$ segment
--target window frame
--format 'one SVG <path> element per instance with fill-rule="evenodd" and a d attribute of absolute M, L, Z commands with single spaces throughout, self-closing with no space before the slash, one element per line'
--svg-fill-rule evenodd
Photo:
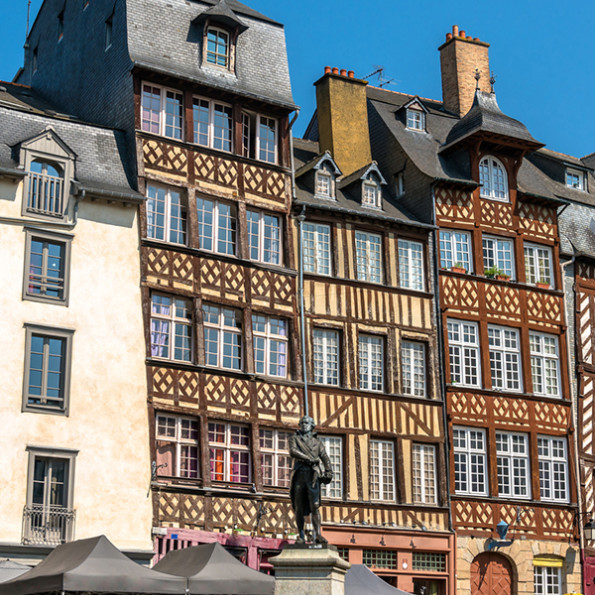
<path fill-rule="evenodd" d="M 215 369 L 219 368 L 228 370 L 243 371 L 245 364 L 244 329 L 242 311 L 232 308 L 207 302 L 202 304 L 202 317 L 204 348 L 205 366 Z M 225 356 L 223 349 L 225 344 L 222 338 L 222 333 L 227 333 L 239 337 L 239 349 L 240 353 L 239 360 L 239 367 L 227 367 L 223 365 L 224 357 L 229 357 L 234 360 L 239 359 L 232 356 Z M 214 329 L 217 333 L 217 364 L 212 364 L 208 363 L 208 358 L 210 353 L 207 348 L 207 341 L 211 342 L 207 337 L 207 329 Z M 218 324 L 208 322 L 204 319 L 206 315 L 205 308 L 214 308 L 218 310 Z M 225 325 L 224 311 L 233 311 L 236 322 L 239 322 L 239 327 L 233 327 Z"/>
<path fill-rule="evenodd" d="M 510 195 L 508 183 L 508 173 L 503 163 L 498 159 L 491 155 L 484 155 L 479 162 L 479 179 L 480 197 L 500 202 L 510 203 Z M 485 190 L 486 185 L 484 181 L 486 173 L 482 166 L 488 160 L 487 168 L 488 184 L 488 191 Z M 503 187 L 503 196 L 499 196 L 495 187 L 501 183 Z M 497 180 L 497 168 L 500 168 L 502 175 L 502 180 Z"/>
<path fill-rule="evenodd" d="M 410 396 L 427 398 L 428 378 L 428 365 L 427 358 L 428 346 L 426 342 L 402 338 L 400 345 L 401 383 L 401 388 L 402 394 Z M 421 378 L 423 378 L 423 385 L 420 392 L 416 387 L 417 378 L 421 377 L 419 371 L 416 371 L 416 364 L 414 353 L 419 353 L 420 349 L 422 354 L 421 363 L 422 367 Z M 406 359 L 405 354 L 407 346 L 414 347 L 408 358 L 411 362 L 407 369 L 405 363 Z M 410 389 L 406 387 L 406 379 L 409 378 Z"/>
<path fill-rule="evenodd" d="M 141 85 L 140 102 L 140 128 L 142 133 L 155 134 L 167 138 L 180 141 L 185 141 L 185 112 L 184 93 L 178 90 L 148 81 L 142 81 Z M 159 89 L 159 102 L 158 133 L 144 127 L 145 119 L 143 115 L 144 105 L 144 94 L 145 86 L 152 87 L 151 96 L 155 95 L 152 91 Z M 166 134 L 167 126 L 167 94 L 168 92 L 179 96 L 181 113 L 179 116 L 179 126 L 175 126 L 171 125 L 172 130 L 180 130 L 180 136 Z M 150 120 L 148 120 L 151 125 L 155 123 Z M 150 109 L 150 113 L 154 113 L 154 110 Z"/>
<path fill-rule="evenodd" d="M 369 446 L 369 496 L 371 501 L 396 502 L 396 497 L 397 489 L 396 485 L 395 460 L 395 445 L 393 441 L 375 438 L 371 438 Z M 377 472 L 377 485 L 375 488 L 374 479 L 374 468 Z"/>
<path fill-rule="evenodd" d="M 209 476 L 212 482 L 222 482 L 245 485 L 251 483 L 253 474 L 252 469 L 252 450 L 250 426 L 246 424 L 234 423 L 215 420 L 209 420 L 207 423 L 207 440 L 209 451 Z M 233 480 L 230 467 L 232 463 L 231 454 L 233 451 L 247 454 L 248 478 L 244 481 Z M 219 479 L 213 478 L 213 466 L 212 451 L 214 448 L 221 449 L 224 453 L 224 479 Z M 232 432 L 232 428 L 240 428 L 247 431 L 248 445 L 243 445 L 237 443 L 233 443 L 231 439 Z M 211 425 L 218 425 L 224 427 L 224 442 L 210 441 Z"/>
<path fill-rule="evenodd" d="M 25 249 L 23 279 L 22 299 L 25 300 L 62 305 L 67 307 L 69 303 L 70 273 L 71 261 L 71 251 L 73 236 L 69 235 L 50 232 L 25 227 Z M 57 297 L 33 293 L 28 292 L 31 284 L 31 258 L 32 254 L 31 245 L 33 240 L 41 240 L 45 243 L 61 244 L 63 246 L 62 267 L 62 287 L 61 296 Z M 43 247 L 42 259 L 42 277 L 47 278 L 43 273 L 48 268 L 48 256 L 47 251 Z M 44 285 L 43 280 L 39 284 Z"/>
<path fill-rule="evenodd" d="M 265 163 L 278 164 L 279 158 L 279 120 L 276 118 L 257 113 L 256 124 L 257 129 L 256 140 L 255 155 L 258 160 Z M 273 132 L 274 137 L 273 140 L 273 152 L 268 148 L 263 148 L 261 145 L 263 137 L 261 129 L 263 125 L 263 119 L 267 120 L 274 123 Z M 272 153 L 272 160 L 262 156 L 263 150 L 266 156 L 266 154 Z"/>
<path fill-rule="evenodd" d="M 73 336 L 75 331 L 71 329 L 59 328 L 42 325 L 25 323 L 25 356 L 23 382 L 22 412 L 51 414 L 69 416 L 71 374 L 72 370 L 72 350 Z M 34 335 L 49 339 L 57 339 L 64 341 L 61 358 L 63 358 L 60 372 L 61 376 L 61 385 L 60 389 L 62 396 L 58 399 L 63 403 L 59 406 L 51 406 L 29 402 L 31 396 L 29 392 L 31 367 L 31 344 Z M 43 361 L 41 371 L 42 392 L 44 386 L 47 386 L 48 362 L 49 353 L 47 353 L 44 342 L 42 357 Z M 38 396 L 40 400 L 48 400 L 47 394 Z"/>
<path fill-rule="evenodd" d="M 282 244 L 283 234 L 283 221 L 280 213 L 248 208 L 246 211 L 247 233 L 247 240 L 249 256 L 250 260 L 274 266 L 283 266 L 283 248 Z M 256 223 L 258 234 L 251 233 L 251 226 L 255 223 L 249 219 L 251 214 L 259 216 Z M 277 229 L 277 238 L 267 238 L 265 233 L 268 227 L 272 230 Z M 265 217 L 270 217 L 277 220 L 278 227 L 267 225 Z M 278 262 L 274 262 L 265 258 L 267 252 L 271 254 L 276 254 Z M 265 247 L 267 241 L 270 241 L 272 247 L 277 242 L 277 250 L 270 249 L 266 251 Z M 258 257 L 253 259 L 252 252 L 254 247 L 258 253 Z M 257 245 L 253 246 L 252 238 L 257 238 Z"/>
<path fill-rule="evenodd" d="M 193 130 L 193 144 L 200 146 L 209 148 L 231 154 L 234 152 L 234 124 L 233 105 L 198 95 L 192 95 L 192 102 Z M 217 107 L 221 107 L 229 111 L 229 149 L 215 146 L 216 142 L 215 131 L 215 111 Z M 200 142 L 200 137 L 201 133 L 199 130 L 200 121 L 197 117 L 197 102 L 206 102 L 208 106 L 207 139 L 206 144 Z"/>
<path fill-rule="evenodd" d="M 525 280 L 527 284 L 534 285 L 540 282 L 545 283 L 549 283 L 550 288 L 555 289 L 556 287 L 554 272 L 553 251 L 551 246 L 529 242 L 524 242 L 523 249 L 523 253 L 525 264 Z M 541 266 L 541 258 L 538 252 L 540 249 L 547 253 L 548 263 L 547 269 Z M 542 271 L 549 273 L 549 279 L 542 279 L 540 275 Z M 530 272 L 530 261 L 533 261 L 532 265 L 535 272 L 535 279 Z"/>
<path fill-rule="evenodd" d="M 478 388 L 482 388 L 482 369 L 479 326 L 477 322 L 449 318 L 447 321 L 447 339 L 450 376 L 450 384 L 460 386 Z M 468 383 L 464 381 L 469 375 L 468 367 L 465 361 L 469 358 L 465 353 L 466 348 L 475 350 L 475 354 L 476 368 L 475 375 L 477 379 L 476 383 Z M 451 347 L 458 347 L 460 352 L 458 365 L 460 369 L 461 382 L 453 379 L 453 355 Z M 464 326 L 473 327 L 476 340 L 475 344 L 464 340 L 465 331 Z M 464 339 L 453 341 L 450 337 L 450 324 L 460 326 L 458 333 Z"/>
<path fill-rule="evenodd" d="M 363 180 L 361 189 L 362 195 L 361 203 L 364 208 L 382 209 L 381 198 L 381 189 L 379 184 L 370 177 L 370 178 Z"/>
<path fill-rule="evenodd" d="M 533 570 L 534 568 L 534 595 L 562 595 L 563 591 L 562 580 L 562 566 L 558 567 L 541 565 L 534 565 Z M 557 584 L 557 591 L 553 592 L 550 587 L 554 586 L 551 579 L 555 579 Z M 538 581 L 538 576 L 540 577 Z"/>
<path fill-rule="evenodd" d="M 485 496 L 489 496 L 489 480 L 487 462 L 487 434 L 485 428 L 473 427 L 453 426 L 453 442 L 455 494 L 460 495 Z M 473 490 L 473 484 L 472 473 L 468 473 L 470 468 L 477 468 L 476 475 L 481 478 L 483 489 Z M 471 433 L 475 433 L 482 438 L 483 448 L 473 448 L 470 443 Z M 462 432 L 465 437 L 465 446 L 459 448 L 456 443 L 455 432 Z M 464 456 L 465 460 L 464 464 L 457 460 L 457 455 Z M 465 489 L 457 488 L 457 484 L 460 485 L 464 483 L 468 487 Z M 459 479 L 457 479 L 457 464 L 461 467 L 459 474 Z M 476 457 L 475 461 L 471 459 L 474 455 Z M 477 478 L 474 482 L 479 484 Z M 479 465 L 481 465 L 481 471 L 479 471 Z M 463 465 L 465 469 L 463 472 Z"/>
<path fill-rule="evenodd" d="M 146 238 L 154 241 L 183 246 L 187 246 L 189 237 L 188 230 L 188 214 L 187 201 L 185 196 L 181 189 L 166 186 L 152 183 L 148 183 L 146 189 L 147 198 L 145 210 L 146 214 Z M 161 214 L 154 209 L 151 209 L 151 205 L 159 202 L 163 202 L 164 207 L 163 218 L 163 226 L 158 226 L 156 222 L 150 223 L 150 218 L 151 214 L 154 219 Z M 163 230 L 163 238 L 156 237 L 156 233 L 150 234 L 150 229 Z M 183 237 L 183 242 L 173 241 L 172 234 Z M 172 224 L 174 221 L 178 221 L 181 227 L 176 230 Z M 162 201 L 159 197 L 159 191 L 166 192 Z M 174 204 L 174 195 L 178 196 L 178 205 Z M 179 208 L 179 217 L 174 212 L 175 208 Z M 149 195 L 153 191 L 155 192 L 155 196 Z"/>
<path fill-rule="evenodd" d="M 265 488 L 288 488 L 291 482 L 292 462 L 289 452 L 289 440 L 291 433 L 286 431 L 268 427 L 261 426 L 259 429 L 260 460 L 262 479 L 262 483 Z M 271 457 L 272 464 L 270 466 L 272 473 L 272 481 L 268 482 L 264 470 L 269 465 L 265 465 L 264 460 L 265 455 Z M 269 432 L 273 443 L 273 447 L 263 446 L 263 432 Z M 285 435 L 286 447 L 284 450 L 279 444 L 281 435 Z M 287 470 L 287 475 L 286 479 L 280 479 L 280 470 Z M 286 459 L 287 465 L 285 466 L 281 464 L 281 459 Z"/>
<path fill-rule="evenodd" d="M 425 291 L 425 247 L 424 242 L 402 238 L 398 238 L 398 257 L 399 279 L 399 287 L 417 291 Z M 417 286 L 414 282 L 416 278 L 415 270 L 419 269 L 419 282 Z M 417 252 L 419 261 L 414 261 L 413 257 Z M 412 247 L 417 246 L 418 250 Z"/>
<path fill-rule="evenodd" d="M 385 347 L 386 337 L 381 335 L 366 333 L 358 333 L 358 389 L 376 392 L 383 392 L 385 384 L 385 369 L 386 365 L 385 356 Z M 375 344 L 380 345 L 380 356 L 379 361 L 381 362 L 380 371 L 380 382 L 374 380 L 374 356 L 371 339 Z M 363 380 L 363 368 L 362 345 L 369 345 L 364 349 L 367 366 L 367 380 Z"/>
<path fill-rule="evenodd" d="M 493 267 L 500 269 L 502 273 L 509 276 L 512 281 L 516 280 L 515 259 L 515 244 L 513 238 L 484 234 L 482 237 L 482 252 L 484 272 Z M 499 245 L 501 243 L 505 243 L 510 245 L 510 267 L 507 269 L 502 266 L 502 263 L 506 260 L 499 260 L 499 254 L 501 251 Z M 492 265 L 488 265 L 488 260 L 486 257 L 486 250 L 490 250 L 494 253 Z M 485 243 L 492 243 L 492 247 L 487 247 Z"/>
<path fill-rule="evenodd" d="M 328 200 L 336 200 L 335 189 L 334 177 L 332 173 L 326 169 L 323 165 L 315 172 L 315 190 L 314 194 L 316 198 L 320 198 Z M 320 183 L 321 179 L 326 179 L 328 184 L 328 192 L 324 192 L 321 190 Z"/>
<path fill-rule="evenodd" d="M 414 109 L 409 106 L 406 110 L 406 125 L 407 129 L 418 132 L 425 132 L 426 128 L 425 123 L 425 111 L 418 109 Z"/>
<path fill-rule="evenodd" d="M 155 411 L 155 459 L 159 467 L 159 442 L 165 442 L 173 444 L 175 450 L 173 454 L 174 466 L 173 472 L 160 473 L 157 468 L 157 475 L 161 476 L 174 477 L 185 480 L 197 480 L 201 478 L 200 467 L 200 422 L 196 417 L 178 415 L 163 411 Z M 184 446 L 192 447 L 196 449 L 196 476 L 186 475 L 182 475 L 182 450 Z M 174 426 L 175 436 L 171 437 L 159 434 L 159 418 L 168 418 L 174 420 L 175 428 Z M 196 436 L 196 440 L 181 437 L 183 421 L 193 422 L 195 424 Z M 185 457 L 190 461 L 192 457 Z"/>
<path fill-rule="evenodd" d="M 566 187 L 585 192 L 588 190 L 587 185 L 587 176 L 586 172 L 577 169 L 571 168 L 566 168 L 565 175 L 565 183 Z M 569 177 L 572 181 L 572 178 L 576 178 L 576 182 L 569 181 Z"/>
<path fill-rule="evenodd" d="M 343 472 L 344 441 L 342 436 L 332 435 L 318 435 L 319 438 L 323 443 L 326 452 L 331 462 L 333 473 L 333 478 L 330 484 L 321 484 L 321 497 L 330 500 L 340 500 L 344 499 Z M 331 443 L 338 445 L 338 459 L 339 465 L 336 465 L 337 460 L 334 460 L 334 453 L 328 448 Z M 333 490 L 340 492 L 340 495 L 332 495 Z"/>
<path fill-rule="evenodd" d="M 504 392 L 523 392 L 524 388 L 522 364 L 522 352 L 520 331 L 516 328 L 492 324 L 488 324 L 488 345 L 490 360 L 490 373 L 492 389 Z M 517 381 L 518 385 L 514 386 L 514 380 L 509 378 L 509 374 L 507 368 L 512 359 L 507 362 L 507 358 L 516 355 L 516 373 L 518 377 Z M 511 333 L 515 335 L 517 348 L 513 348 L 506 345 L 507 340 L 505 336 L 506 333 Z M 495 358 L 492 357 L 499 353 L 501 356 L 500 364 L 502 368 L 499 375 L 494 367 Z M 499 337 L 499 345 L 492 344 L 492 339 L 491 330 Z M 501 378 L 502 386 L 495 386 L 495 379 Z"/>
<path fill-rule="evenodd" d="M 530 450 L 529 435 L 525 433 L 502 431 L 497 430 L 495 435 L 496 439 L 496 461 L 498 484 L 498 496 L 516 499 L 530 500 L 532 496 Z M 514 438 L 521 438 L 524 445 L 524 452 L 515 451 Z M 521 487 L 525 489 L 525 494 L 520 493 L 515 483 L 516 478 L 522 476 L 524 483 Z M 506 450 L 501 449 L 502 436 L 506 438 Z M 503 489 L 504 483 L 508 483 L 508 490 Z M 502 463 L 505 459 L 507 463 L 506 469 Z M 520 461 L 524 462 L 522 468 L 518 466 Z"/>
<path fill-rule="evenodd" d="M 312 331 L 312 380 L 313 384 L 320 384 L 328 386 L 341 386 L 341 332 L 337 329 L 318 327 L 314 327 Z M 329 344 L 329 336 L 334 336 L 336 339 L 336 352 L 334 366 L 332 361 L 333 357 L 332 350 L 334 346 Z M 336 369 L 336 382 L 332 381 L 332 375 L 328 374 Z M 322 339 L 322 344 L 318 350 L 316 336 Z M 321 366 L 322 375 L 317 377 L 317 366 Z M 318 353 L 322 354 L 321 358 L 317 357 Z M 321 382 L 318 378 L 322 378 Z M 329 349 L 331 350 L 330 356 Z"/>
<path fill-rule="evenodd" d="M 302 240 L 301 244 L 303 268 L 304 273 L 327 276 L 332 276 L 333 272 L 332 251 L 332 239 L 331 226 L 326 224 L 309 222 L 304 221 L 301 225 L 301 232 Z M 312 266 L 307 262 L 305 253 L 307 241 L 311 244 L 311 254 Z M 312 240 L 306 240 L 305 233 L 312 234 Z M 307 226 L 312 227 L 312 230 L 306 230 Z M 319 240 L 323 238 L 322 242 Z M 326 267 L 328 271 L 324 270 Z"/>
<path fill-rule="evenodd" d="M 529 333 L 529 349 L 533 394 L 548 398 L 562 399 L 561 357 L 560 356 L 560 343 L 559 336 L 554 334 L 530 330 Z M 555 369 L 556 375 L 556 386 L 557 390 L 556 394 L 548 393 L 547 390 L 539 391 L 535 389 L 537 384 L 535 372 L 536 364 L 533 360 L 539 358 L 539 366 L 543 384 L 545 389 L 547 382 L 547 369 L 545 366 L 547 360 L 555 360 L 556 365 Z M 555 349 L 556 353 L 553 355 L 544 352 L 545 339 L 553 339 L 555 344 Z M 540 351 L 533 351 L 533 338 L 539 339 Z"/>
<path fill-rule="evenodd" d="M 411 446 L 411 485 L 412 503 L 419 505 L 427 505 L 438 506 L 438 474 L 436 445 L 427 443 L 413 442 Z M 427 469 L 426 456 L 431 452 L 433 469 Z M 419 457 L 419 474 L 418 480 L 416 483 L 416 449 Z M 419 498 L 416 495 L 416 484 L 418 482 Z M 427 493 L 430 491 L 434 492 L 431 494 Z M 428 482 L 430 474 L 432 476 Z M 429 489 L 428 484 L 431 486 Z"/>
<path fill-rule="evenodd" d="M 166 361 L 180 362 L 185 363 L 194 363 L 195 351 L 195 347 L 194 316 L 193 318 L 194 305 L 191 299 L 186 298 L 164 293 L 157 291 L 152 291 L 150 295 L 149 330 L 149 341 L 150 357 Z M 168 326 L 167 339 L 168 356 L 154 355 L 153 352 L 154 347 L 161 348 L 165 346 L 153 343 L 153 335 L 155 331 L 153 325 L 153 320 L 167 322 Z M 175 357 L 175 353 L 179 349 L 176 339 L 185 336 L 178 333 L 180 327 L 187 328 L 189 332 L 189 349 L 183 348 L 189 355 L 188 359 L 182 359 Z M 153 312 L 154 301 L 154 297 L 166 298 L 171 300 L 169 307 L 171 311 L 170 315 Z M 188 317 L 179 317 L 177 314 L 178 302 L 184 302 Z M 161 330 L 158 335 L 166 335 Z"/>
<path fill-rule="evenodd" d="M 239 226 L 238 215 L 238 205 L 235 203 L 204 197 L 197 194 L 195 202 L 197 221 L 197 230 L 198 246 L 199 250 L 215 254 L 223 254 L 228 256 L 237 257 L 238 253 Z M 212 211 L 211 233 L 210 237 L 203 233 L 201 226 L 208 227 L 202 220 L 201 210 L 206 212 L 205 209 L 199 209 L 199 205 L 201 201 L 205 203 L 211 202 L 213 205 Z M 222 206 L 229 208 L 229 213 L 222 216 L 231 223 L 229 228 L 219 226 L 221 215 L 220 211 Z M 232 246 L 233 252 L 219 250 L 219 246 L 222 242 L 225 246 Z M 212 244 L 212 248 L 206 248 L 203 244 L 203 238 L 208 238 Z M 227 239 L 225 235 L 231 235 L 231 240 Z"/>
<path fill-rule="evenodd" d="M 566 503 L 570 502 L 569 476 L 568 443 L 566 437 L 560 436 L 537 435 L 537 450 L 540 491 L 540 500 L 544 502 L 551 502 Z M 563 477 L 557 483 L 563 485 L 564 493 L 564 497 L 556 496 L 556 492 L 559 492 L 559 487 L 556 488 L 556 482 L 554 476 L 558 473 L 562 467 Z M 554 441 L 558 442 L 562 445 L 563 457 L 557 457 L 551 454 L 552 448 Z M 549 463 L 548 478 L 544 478 L 542 474 L 544 463 Z M 542 446 L 542 441 L 548 443 L 548 455 L 541 454 Z M 553 496 L 544 496 L 544 486 L 548 486 L 550 492 L 554 494 Z M 557 468 L 556 464 L 563 466 Z"/>
<path fill-rule="evenodd" d="M 453 268 L 455 264 L 461 263 L 468 266 L 465 272 L 472 274 L 474 270 L 473 263 L 473 253 L 472 236 L 469 231 L 452 229 L 439 229 L 439 236 L 440 267 L 444 269 L 449 270 Z M 468 250 L 465 256 L 465 251 L 459 251 L 457 244 L 465 245 Z M 457 233 L 466 240 L 464 244 L 456 238 Z M 446 239 L 445 234 L 450 234 L 450 238 Z M 443 258 L 443 254 L 447 254 L 448 258 Z"/>
<path fill-rule="evenodd" d="M 366 282 L 379 284 L 383 282 L 384 270 L 382 259 L 383 247 L 383 236 L 381 234 L 359 230 L 355 230 L 354 234 L 356 265 L 356 276 L 357 280 Z M 372 242 L 372 238 L 378 238 L 378 242 Z M 373 250 L 374 245 L 379 246 L 377 251 Z"/>
<path fill-rule="evenodd" d="M 226 70 L 230 70 L 231 64 L 232 35 L 230 31 L 224 28 L 214 25 L 209 24 L 209 25 L 205 27 L 204 40 L 204 50 L 205 48 L 203 65 L 210 67 L 220 68 Z M 217 47 L 219 44 L 218 40 L 221 33 L 226 39 L 226 43 L 225 64 L 221 64 L 217 63 L 217 58 L 223 55 L 216 52 L 212 52 L 208 49 L 209 35 L 210 30 L 217 33 Z M 215 57 L 215 61 L 213 62 L 209 60 L 209 54 L 213 54 Z"/>
<path fill-rule="evenodd" d="M 289 378 L 289 335 L 290 329 L 289 320 L 285 318 L 267 315 L 256 312 L 252 312 L 252 331 L 253 339 L 254 369 L 256 374 L 279 378 Z M 285 346 L 285 364 L 272 362 L 271 355 L 272 356 L 274 343 L 278 343 Z M 263 372 L 257 370 L 258 363 L 262 360 L 257 359 L 257 352 L 262 350 L 257 348 L 256 344 L 258 339 L 264 340 L 264 359 L 261 361 L 265 369 Z M 277 334 L 273 333 L 271 329 L 274 321 L 282 324 L 285 329 L 285 335 Z M 255 327 L 257 317 L 263 319 L 266 327 L 264 331 L 257 330 Z M 280 374 L 274 374 L 271 369 L 275 366 L 279 368 L 284 367 L 284 373 Z M 281 351 L 276 351 L 281 356 L 283 355 Z"/>

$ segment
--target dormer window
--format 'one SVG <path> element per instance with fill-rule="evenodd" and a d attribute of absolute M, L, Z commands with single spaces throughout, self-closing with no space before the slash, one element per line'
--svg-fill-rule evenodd
<path fill-rule="evenodd" d="M 64 173 L 58 164 L 46 161 L 38 160 L 33 160 L 30 165 L 28 177 L 28 188 L 26 208 L 28 212 L 42 215 L 60 217 L 64 216 Z"/>
<path fill-rule="evenodd" d="M 380 190 L 378 186 L 375 182 L 371 180 L 363 181 L 362 190 L 362 206 L 374 208 L 380 208 Z"/>
<path fill-rule="evenodd" d="M 586 189 L 586 177 L 583 171 L 568 169 L 566 171 L 566 186 L 572 188 L 583 191 L 587 190 Z"/>
<path fill-rule="evenodd" d="M 316 172 L 315 181 L 316 188 L 315 189 L 315 196 L 327 199 L 335 199 L 334 177 L 324 164 L 320 169 Z"/>
<path fill-rule="evenodd" d="M 480 163 L 479 169 L 480 187 L 480 196 L 486 198 L 500 201 L 507 202 L 509 198 L 507 178 L 506 172 L 504 166 L 494 157 L 489 156 L 483 158 Z"/>
<path fill-rule="evenodd" d="M 209 27 L 207 30 L 206 41 L 207 45 L 206 56 L 207 63 L 226 68 L 229 68 L 230 38 L 229 33 L 219 28 L 213 27 Z"/>
<path fill-rule="evenodd" d="M 418 131 L 425 131 L 425 113 L 422 111 L 413 107 L 407 109 L 406 113 L 407 115 L 407 128 Z"/>

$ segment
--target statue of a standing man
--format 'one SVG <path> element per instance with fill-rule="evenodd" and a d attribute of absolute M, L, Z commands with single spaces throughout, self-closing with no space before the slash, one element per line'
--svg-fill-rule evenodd
<path fill-rule="evenodd" d="M 321 483 L 329 484 L 333 476 L 330 461 L 323 444 L 314 431 L 314 420 L 308 416 L 304 416 L 299 423 L 299 430 L 289 438 L 289 452 L 294 460 L 294 465 L 291 486 L 291 499 L 293 508 L 295 512 L 299 536 L 297 542 L 305 543 L 304 524 L 305 517 L 310 513 L 313 529 L 313 543 L 326 545 L 327 541 L 321 534 L 320 499 Z"/>

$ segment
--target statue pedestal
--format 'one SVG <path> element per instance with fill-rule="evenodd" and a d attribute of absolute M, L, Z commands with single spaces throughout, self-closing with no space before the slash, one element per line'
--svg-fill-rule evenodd
<path fill-rule="evenodd" d="M 344 595 L 344 584 L 345 574 L 350 567 L 350 563 L 339 557 L 336 547 L 331 545 L 320 547 L 295 544 L 286 546 L 280 554 L 270 559 L 274 567 L 276 580 L 275 595 L 304 595 L 308 594 L 323 595 Z"/>

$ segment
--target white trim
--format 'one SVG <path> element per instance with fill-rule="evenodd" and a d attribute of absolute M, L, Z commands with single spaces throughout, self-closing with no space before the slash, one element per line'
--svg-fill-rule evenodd
<path fill-rule="evenodd" d="M 537 435 L 540 488 L 540 497 L 543 502 L 570 502 L 569 479 L 568 448 L 566 437 Z M 554 447 L 558 449 L 562 446 L 562 455 L 555 455 L 552 451 Z M 544 491 L 554 494 L 550 496 L 544 496 Z M 563 496 L 557 495 L 556 494 L 563 491 Z"/>
<path fill-rule="evenodd" d="M 531 484 L 530 455 L 528 434 L 515 432 L 496 431 L 496 444 L 498 487 L 498 496 L 516 499 L 531 499 Z M 525 494 L 515 486 L 515 478 L 521 478 L 524 483 L 517 487 L 524 488 Z M 507 490 L 501 488 L 501 477 L 507 480 L 508 486 Z M 503 443 L 504 449 L 500 449 L 499 443 Z M 521 443 L 518 440 L 515 446 L 514 438 L 520 439 Z M 502 463 L 506 460 L 506 468 Z M 522 450 L 518 449 L 522 443 Z M 503 439 L 499 441 L 499 437 Z"/>
<path fill-rule="evenodd" d="M 507 392 L 523 392 L 523 381 L 521 351 L 521 343 L 520 334 L 518 329 L 499 325 L 488 324 L 488 346 L 490 357 L 490 370 L 492 382 L 492 389 Z M 499 363 L 502 370 L 494 371 L 495 355 L 500 355 Z M 513 373 L 516 373 L 517 381 L 508 372 L 509 367 Z M 513 336 L 516 344 L 516 348 L 510 345 Z M 516 370 L 512 369 L 516 358 Z M 501 386 L 494 386 L 500 381 Z"/>
<path fill-rule="evenodd" d="M 464 386 L 481 388 L 482 384 L 482 377 L 480 347 L 479 330 L 477 322 L 473 322 L 453 319 L 447 319 L 447 325 L 449 360 L 450 370 L 451 374 L 450 383 Z M 473 350 L 476 367 L 475 370 L 467 365 L 467 360 L 471 359 L 470 356 Z M 472 328 L 475 341 L 472 342 L 465 339 L 465 334 L 469 335 Z M 476 382 L 466 382 L 465 379 L 475 376 Z M 459 369 L 459 373 L 453 373 L 453 369 L 456 365 Z M 451 338 L 455 331 L 459 339 Z"/>
<path fill-rule="evenodd" d="M 486 155 L 481 160 L 479 166 L 480 197 L 503 202 L 509 202 L 509 197 L 508 178 L 506 169 L 500 160 L 490 155 Z M 500 168 L 501 178 L 497 173 Z"/>
<path fill-rule="evenodd" d="M 487 445 L 486 430 L 482 428 L 460 427 L 453 427 L 453 449 L 455 460 L 455 493 L 463 495 L 477 495 L 488 496 L 488 484 L 489 480 L 487 470 Z M 477 489 L 473 489 L 473 474 L 469 471 L 472 467 L 477 470 L 475 482 L 477 483 Z M 476 443 L 481 443 L 479 447 L 475 447 L 471 443 L 472 438 Z M 467 487 L 457 489 L 457 483 Z M 465 443 L 461 446 L 457 445 L 457 441 L 462 441 Z M 459 464 L 458 481 L 456 469 Z M 484 487 L 479 488 L 480 484 Z M 458 437 L 454 435 L 457 433 Z"/>

